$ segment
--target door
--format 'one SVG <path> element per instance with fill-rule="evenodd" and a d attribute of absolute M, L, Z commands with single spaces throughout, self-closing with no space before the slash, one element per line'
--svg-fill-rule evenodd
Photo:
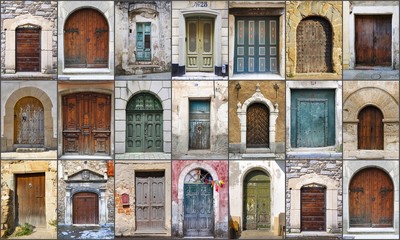
<path fill-rule="evenodd" d="M 136 23 L 137 34 L 136 51 L 136 60 L 139 61 L 150 61 L 151 59 L 151 23 L 147 22 L 149 23 Z"/>
<path fill-rule="evenodd" d="M 302 187 L 301 192 L 301 231 L 325 231 L 325 188 L 317 185 L 309 186 Z"/>
<path fill-rule="evenodd" d="M 76 11 L 67 18 L 64 28 L 64 48 L 65 68 L 108 68 L 109 34 L 109 30 L 108 23 L 102 13 L 94 9 L 89 8 L 85 8 Z"/>
<path fill-rule="evenodd" d="M 213 19 L 207 18 L 195 17 L 197 18 L 186 18 L 187 46 L 187 58 L 186 71 L 197 71 L 212 72 L 214 64 L 213 63 L 213 40 L 214 42 L 213 33 Z"/>
<path fill-rule="evenodd" d="M 189 103 L 189 149 L 210 149 L 210 102 L 205 100 L 190 100 Z"/>
<path fill-rule="evenodd" d="M 279 18 L 275 17 L 263 17 L 261 18 L 236 18 L 236 25 L 235 50 L 235 57 L 236 61 L 234 71 L 236 73 L 253 73 L 276 72 L 278 71 L 278 60 L 277 56 L 278 48 L 278 26 Z"/>
<path fill-rule="evenodd" d="M 138 172 L 134 175 L 136 175 L 136 223 L 137 231 L 155 231 L 157 230 L 162 231 L 164 228 L 164 213 L 165 211 L 164 206 L 165 202 L 164 189 L 164 173 L 160 172 L 144 173 Z"/>
<path fill-rule="evenodd" d="M 268 175 L 261 171 L 256 170 L 249 173 L 246 177 L 244 181 L 244 189 L 243 196 L 244 194 L 243 211 L 244 211 L 243 218 L 243 230 L 251 230 L 268 229 L 271 227 L 270 190 L 270 180 Z"/>
<path fill-rule="evenodd" d="M 126 131 L 127 131 L 126 138 L 126 152 L 163 152 L 163 111 L 161 102 L 153 95 L 149 93 L 139 93 L 130 99 L 127 105 L 126 114 L 127 114 L 126 121 L 127 126 Z"/>
<path fill-rule="evenodd" d="M 98 224 L 99 222 L 99 214 L 98 199 L 98 195 L 94 193 L 86 192 L 82 192 L 74 194 L 73 199 L 73 224 Z"/>
<path fill-rule="evenodd" d="M 384 149 L 383 144 L 384 139 L 383 128 L 383 115 L 381 111 L 377 107 L 371 106 L 366 106 L 359 112 L 358 117 L 359 122 L 358 123 L 358 149 L 371 149 L 369 150 L 375 149 L 382 150 Z"/>
<path fill-rule="evenodd" d="M 19 26 L 16 30 L 16 72 L 39 72 L 41 68 L 40 69 L 41 57 L 41 31 L 40 27 L 32 25 L 25 25 Z"/>
<path fill-rule="evenodd" d="M 15 104 L 14 109 L 14 141 L 15 147 L 44 147 L 44 108 L 41 102 L 37 99 L 33 97 L 23 97 Z"/>
<path fill-rule="evenodd" d="M 349 192 L 349 203 L 350 227 L 363 227 L 374 228 L 393 227 L 394 205 L 394 187 L 390 176 L 382 170 L 377 168 L 366 168 L 355 174 L 350 183 Z"/>
<path fill-rule="evenodd" d="M 45 204 L 45 173 L 33 173 L 31 174 L 19 174 L 15 175 L 16 187 L 16 223 L 22 225 L 28 223 L 36 227 L 46 227 Z"/>
<path fill-rule="evenodd" d="M 292 90 L 291 95 L 291 143 L 292 147 L 322 147 L 335 145 L 335 90 L 321 90 L 303 89 L 301 90 Z"/>
<path fill-rule="evenodd" d="M 246 117 L 247 119 L 246 134 L 246 144 L 247 148 L 269 148 L 269 111 L 268 107 L 261 103 L 255 103 L 250 105 L 247 109 L 247 113 Z"/>
<path fill-rule="evenodd" d="M 391 66 L 392 59 L 391 55 L 392 47 L 391 49 L 392 37 L 392 15 L 355 15 L 355 44 L 356 62 L 356 66 Z"/>
<path fill-rule="evenodd" d="M 312 16 L 314 17 L 308 17 L 300 21 L 296 33 L 297 52 L 296 71 L 298 73 L 312 73 L 331 72 L 333 71 L 332 64 L 332 30 L 331 23 L 327 20 L 321 17 Z"/>
<path fill-rule="evenodd" d="M 80 93 L 75 93 L 66 95 L 62 97 L 63 135 L 63 153 L 66 154 L 89 155 L 109 155 L 110 153 L 111 116 L 111 96 L 107 94 L 88 92 L 84 92 Z"/>

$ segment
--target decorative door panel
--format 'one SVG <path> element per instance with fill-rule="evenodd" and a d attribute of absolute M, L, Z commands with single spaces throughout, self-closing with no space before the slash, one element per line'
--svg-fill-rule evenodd
<path fill-rule="evenodd" d="M 42 147 L 44 144 L 44 108 L 41 102 L 37 99 L 33 97 L 24 97 L 19 100 L 14 107 L 14 144 L 19 147 L 21 146 L 30 147 Z"/>
<path fill-rule="evenodd" d="M 380 169 L 376 168 L 368 168 L 362 170 L 355 174 L 350 183 L 349 192 L 349 205 L 350 227 L 363 227 L 374 228 L 393 227 L 394 205 L 394 186 L 391 178 L 387 173 Z"/>
<path fill-rule="evenodd" d="M 383 127 L 383 115 L 381 111 L 377 107 L 371 106 L 366 106 L 359 112 L 358 117 L 358 149 L 374 149 L 383 150 L 384 148 L 383 144 L 384 140 Z"/>
<path fill-rule="evenodd" d="M 99 206 L 98 195 L 94 193 L 86 192 L 80 192 L 82 193 L 78 193 L 74 194 L 73 199 L 73 224 L 98 224 L 99 222 Z"/>
<path fill-rule="evenodd" d="M 210 102 L 202 100 L 190 100 L 189 105 L 189 149 L 210 149 Z"/>
<path fill-rule="evenodd" d="M 36 72 L 40 71 L 41 55 L 41 31 L 40 27 L 32 25 L 25 25 L 17 28 L 16 31 L 16 72 Z"/>
<path fill-rule="evenodd" d="M 246 116 L 247 120 L 246 124 L 246 146 L 249 148 L 269 148 L 269 111 L 268 107 L 261 103 L 254 103 L 249 106 L 247 110 L 247 114 Z"/>
<path fill-rule="evenodd" d="M 136 60 L 139 61 L 150 61 L 151 59 L 151 23 L 147 22 L 149 23 L 136 23 L 137 34 L 136 37 L 137 41 L 136 42 Z"/>
<path fill-rule="evenodd" d="M 265 17 L 261 18 L 237 18 L 236 21 L 235 55 L 235 64 L 234 73 L 255 73 L 274 72 L 278 72 L 278 45 L 279 41 L 278 36 L 279 30 L 278 28 L 279 18 L 275 17 Z"/>
<path fill-rule="evenodd" d="M 186 39 L 187 43 L 187 58 L 186 71 L 213 71 L 214 66 L 213 61 L 213 51 L 214 34 L 213 19 L 207 18 L 201 18 L 190 18 L 186 19 L 186 31 L 187 35 Z"/>
<path fill-rule="evenodd" d="M 65 68 L 104 68 L 108 67 L 108 55 L 109 31 L 108 22 L 101 13 L 94 9 L 85 8 L 85 9 L 78 10 L 71 14 L 66 21 L 64 28 L 64 48 Z"/>
<path fill-rule="evenodd" d="M 306 186 L 301 189 L 301 231 L 325 231 L 325 188 L 321 186 Z"/>
<path fill-rule="evenodd" d="M 16 194 L 15 198 L 16 204 L 16 224 L 22 225 L 28 223 L 36 227 L 46 227 L 45 204 L 45 173 L 33 173 L 31 174 L 19 174 L 15 175 L 16 187 Z"/>

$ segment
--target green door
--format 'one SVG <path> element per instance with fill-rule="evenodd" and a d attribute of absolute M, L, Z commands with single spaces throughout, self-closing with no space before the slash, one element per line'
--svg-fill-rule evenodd
<path fill-rule="evenodd" d="M 126 152 L 159 152 L 163 151 L 163 112 L 161 102 L 153 95 L 149 93 L 140 93 L 131 98 L 131 99 L 128 103 L 126 111 L 126 125 L 127 123 L 126 132 Z"/>
<path fill-rule="evenodd" d="M 188 18 L 186 21 L 186 29 L 187 35 L 186 39 L 187 43 L 187 58 L 186 71 L 197 71 L 212 72 L 214 68 L 213 59 L 213 19 L 209 18 L 195 17 L 197 18 Z"/>
<path fill-rule="evenodd" d="M 136 60 L 139 61 L 150 61 L 151 59 L 151 23 L 137 23 L 136 26 L 137 31 L 136 52 Z"/>

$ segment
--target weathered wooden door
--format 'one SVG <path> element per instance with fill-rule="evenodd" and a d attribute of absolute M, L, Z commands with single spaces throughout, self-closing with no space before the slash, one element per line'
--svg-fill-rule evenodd
<path fill-rule="evenodd" d="M 243 196 L 244 200 L 243 205 L 243 229 L 248 230 L 269 229 L 271 226 L 270 191 L 270 179 L 268 175 L 261 171 L 257 170 L 249 173 L 246 177 L 244 181 L 244 189 Z"/>
<path fill-rule="evenodd" d="M 63 151 L 64 154 L 95 155 L 109 155 L 110 153 L 111 116 L 111 96 L 107 94 L 88 92 L 81 92 L 66 95 L 62 97 Z"/>
<path fill-rule="evenodd" d="M 82 192 L 74 194 L 73 199 L 73 224 L 98 224 L 99 222 L 99 206 L 98 195 L 94 193 L 86 192 Z"/>
<path fill-rule="evenodd" d="M 383 150 L 384 135 L 383 132 L 383 115 L 381 111 L 377 107 L 371 106 L 366 106 L 359 112 L 358 117 L 359 122 L 358 123 L 358 149 L 379 149 Z"/>
<path fill-rule="evenodd" d="M 265 148 L 269 147 L 269 111 L 268 107 L 261 103 L 255 103 L 250 105 L 247 109 L 247 114 L 246 119 L 247 117 L 246 136 L 246 146 L 249 148 Z"/>
<path fill-rule="evenodd" d="M 303 90 L 292 90 L 291 95 L 291 143 L 292 147 L 320 147 L 331 146 L 335 144 L 335 90 L 317 90 L 305 89 Z"/>
<path fill-rule="evenodd" d="M 136 175 L 136 226 L 138 231 L 149 230 L 151 231 L 164 229 L 164 214 L 165 210 L 164 208 L 165 204 L 164 187 L 164 172 L 151 172 L 146 173 L 138 172 Z"/>
<path fill-rule="evenodd" d="M 91 8 L 85 8 L 76 11 L 70 15 L 66 21 L 64 28 L 64 48 L 65 68 L 108 68 L 109 41 L 109 30 L 108 23 L 103 14 L 96 10 Z"/>
<path fill-rule="evenodd" d="M 19 174 L 15 175 L 16 185 L 16 219 L 17 219 L 16 223 L 22 225 L 28 223 L 36 227 L 42 227 L 46 226 L 45 207 L 45 173 L 33 173 L 31 174 Z"/>
<path fill-rule="evenodd" d="M 349 203 L 350 227 L 368 227 L 370 228 L 393 227 L 394 205 L 394 186 L 391 178 L 387 173 L 380 169 L 376 168 L 366 168 L 355 174 L 350 183 L 349 192 Z"/>
<path fill-rule="evenodd" d="M 296 73 L 333 72 L 332 63 L 332 28 L 329 21 L 321 17 L 312 16 L 314 17 L 308 17 L 300 21 L 296 33 L 297 56 L 296 65 Z"/>
<path fill-rule="evenodd" d="M 356 62 L 356 66 L 391 66 L 392 58 L 392 15 L 355 15 L 355 44 Z"/>
<path fill-rule="evenodd" d="M 136 30 L 137 35 L 136 48 L 136 60 L 139 61 L 150 61 L 151 59 L 151 25 L 150 21 L 145 23 L 141 22 L 140 23 L 136 23 Z"/>
<path fill-rule="evenodd" d="M 139 93 L 130 99 L 127 105 L 126 112 L 127 116 L 126 118 L 127 130 L 126 139 L 126 152 L 159 152 L 163 151 L 163 111 L 161 102 L 153 95 L 149 93 Z"/>
<path fill-rule="evenodd" d="M 203 100 L 190 100 L 189 105 L 189 149 L 210 149 L 210 102 Z"/>
<path fill-rule="evenodd" d="M 213 71 L 214 66 L 213 61 L 213 43 L 214 39 L 213 26 L 213 19 L 209 18 L 196 17 L 196 18 L 186 18 L 187 46 L 187 58 L 186 71 Z"/>
<path fill-rule="evenodd" d="M 236 61 L 234 71 L 236 73 L 253 73 L 276 72 L 278 71 L 278 60 L 277 56 L 278 48 L 278 26 L 279 18 L 275 17 L 257 17 L 255 18 L 242 17 L 236 18 L 235 57 Z"/>
<path fill-rule="evenodd" d="M 40 27 L 33 25 L 24 25 L 16 28 L 16 72 L 36 72 L 40 71 L 41 55 L 41 31 Z"/>
<path fill-rule="evenodd" d="M 42 147 L 44 144 L 44 108 L 41 102 L 37 98 L 31 97 L 24 97 L 19 100 L 14 107 L 14 143 L 18 147 Z"/>
<path fill-rule="evenodd" d="M 302 187 L 301 192 L 301 231 L 325 231 L 325 194 L 326 190 L 324 186 L 313 185 L 311 186 L 306 186 Z"/>

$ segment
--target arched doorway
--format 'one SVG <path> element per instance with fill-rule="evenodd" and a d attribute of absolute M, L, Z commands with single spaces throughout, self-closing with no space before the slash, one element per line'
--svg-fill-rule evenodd
<path fill-rule="evenodd" d="M 301 231 L 325 231 L 326 213 L 325 215 L 326 187 L 318 184 L 310 184 L 302 187 L 301 190 Z"/>
<path fill-rule="evenodd" d="M 366 227 L 370 228 L 389 227 L 393 227 L 394 205 L 394 186 L 391 177 L 384 171 L 378 168 L 371 167 L 361 170 L 352 177 L 349 188 L 349 205 L 350 227 Z"/>
<path fill-rule="evenodd" d="M 332 61 L 332 28 L 329 21 L 321 17 L 316 16 L 313 16 L 302 19 L 297 27 L 296 34 L 297 60 L 296 61 L 296 73 L 333 72 Z"/>
<path fill-rule="evenodd" d="M 159 152 L 163 151 L 163 111 L 161 102 L 157 98 L 156 96 L 150 93 L 139 93 L 132 97 L 129 101 L 126 108 L 126 152 Z"/>
<path fill-rule="evenodd" d="M 25 24 L 16 28 L 16 72 L 36 72 L 40 71 L 41 67 L 41 27 L 29 24 Z"/>
<path fill-rule="evenodd" d="M 83 8 L 72 13 L 67 19 L 64 28 L 64 48 L 65 68 L 108 68 L 109 40 L 109 27 L 106 19 L 101 12 L 91 8 Z"/>
<path fill-rule="evenodd" d="M 370 105 L 365 107 L 359 112 L 358 117 L 359 122 L 358 123 L 358 149 L 370 149 L 370 150 L 374 149 L 383 150 L 384 135 L 383 130 L 383 114 L 379 108 Z"/>
<path fill-rule="evenodd" d="M 86 192 L 82 192 L 74 194 L 73 199 L 73 224 L 98 224 L 99 222 L 99 212 L 98 195 L 94 193 Z"/>
<path fill-rule="evenodd" d="M 258 170 L 254 170 L 246 175 L 243 186 L 243 230 L 249 230 L 270 229 L 271 225 L 271 211 L 270 207 L 271 203 L 270 192 L 270 178 L 267 174 L 262 171 Z"/>
<path fill-rule="evenodd" d="M 261 103 L 253 103 L 248 107 L 246 116 L 247 120 L 246 133 L 246 148 L 269 148 L 269 110 L 267 106 Z"/>

